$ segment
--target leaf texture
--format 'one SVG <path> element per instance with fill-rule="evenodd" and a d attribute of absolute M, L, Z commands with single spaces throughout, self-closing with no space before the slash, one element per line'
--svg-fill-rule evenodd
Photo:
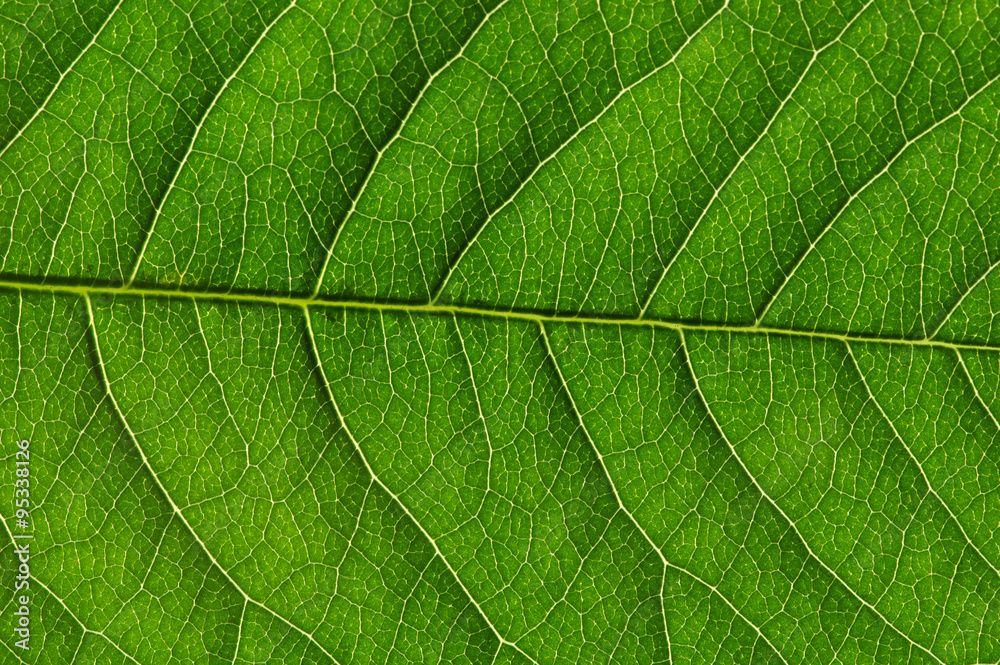
<path fill-rule="evenodd" d="M 31 440 L 33 638 L 28 652 L 5 640 L 4 663 L 783 663 L 1000 663 L 1000 9 L 988 2 L 702 0 L 698 2 L 475 0 L 110 1 L 89 4 L 12 2 L 0 6 L 0 409 L 5 427 L 3 478 L 14 488 L 16 441 Z M 16 609 L 14 505 L 0 501 L 5 530 L 0 607 Z"/>

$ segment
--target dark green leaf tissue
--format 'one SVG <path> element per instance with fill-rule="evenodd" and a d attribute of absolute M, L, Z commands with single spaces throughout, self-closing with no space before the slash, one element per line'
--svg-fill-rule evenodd
<path fill-rule="evenodd" d="M 153 665 L 616 664 L 967 665 L 1000 663 L 1000 5 L 988 0 L 51 0 L 3 0 L 0 12 L 0 663 Z"/>

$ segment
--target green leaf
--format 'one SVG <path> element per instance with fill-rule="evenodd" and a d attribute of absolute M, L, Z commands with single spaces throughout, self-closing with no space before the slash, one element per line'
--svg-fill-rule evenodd
<path fill-rule="evenodd" d="M 121 0 L 91 3 L 3 2 L 0 13 L 0 415 L 4 426 L 0 607 L 7 618 L 3 662 L 54 663 L 995 663 L 1000 661 L 1000 7 L 982 0 L 912 4 L 898 0 L 730 1 L 322 0 Z M 20 441 L 30 441 L 30 520 L 19 524 L 13 502 Z M 30 647 L 18 647 L 12 620 L 29 593 Z M 17 546 L 30 541 L 30 590 L 17 590 Z"/>

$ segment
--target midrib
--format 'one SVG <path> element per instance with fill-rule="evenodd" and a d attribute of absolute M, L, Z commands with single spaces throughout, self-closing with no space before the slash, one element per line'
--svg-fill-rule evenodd
<path fill-rule="evenodd" d="M 309 307 L 326 307 L 360 309 L 393 312 L 452 315 L 457 314 L 548 323 L 578 323 L 596 325 L 634 326 L 671 329 L 677 331 L 707 331 L 752 334 L 770 334 L 861 343 L 877 343 L 981 351 L 1000 351 L 1000 346 L 987 344 L 959 343 L 925 339 L 909 339 L 868 336 L 830 332 L 797 330 L 754 325 L 703 324 L 654 319 L 588 315 L 552 314 L 533 312 L 491 309 L 473 306 L 382 302 L 328 299 L 320 297 L 295 297 L 273 296 L 251 293 L 233 293 L 119 286 L 85 286 L 69 284 L 44 284 L 0 279 L 0 290 L 73 294 L 80 296 L 134 296 L 164 298 L 184 298 L 201 301 L 228 302 L 281 305 L 300 308 Z"/>

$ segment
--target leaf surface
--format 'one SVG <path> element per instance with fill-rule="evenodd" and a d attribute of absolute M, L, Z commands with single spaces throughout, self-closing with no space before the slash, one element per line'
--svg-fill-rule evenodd
<path fill-rule="evenodd" d="M 912 4 L 881 0 L 812 3 L 460 0 L 450 2 L 123 0 L 89 5 L 16 3 L 0 7 L 0 385 L 7 487 L 14 487 L 16 441 L 31 440 L 31 650 L 5 640 L 6 659 L 34 663 L 1000 663 L 1000 125 L 1000 10 L 986 2 Z M 7 562 L 23 528 L 3 502 Z M 16 609 L 15 566 L 4 565 L 1 606 Z"/>

